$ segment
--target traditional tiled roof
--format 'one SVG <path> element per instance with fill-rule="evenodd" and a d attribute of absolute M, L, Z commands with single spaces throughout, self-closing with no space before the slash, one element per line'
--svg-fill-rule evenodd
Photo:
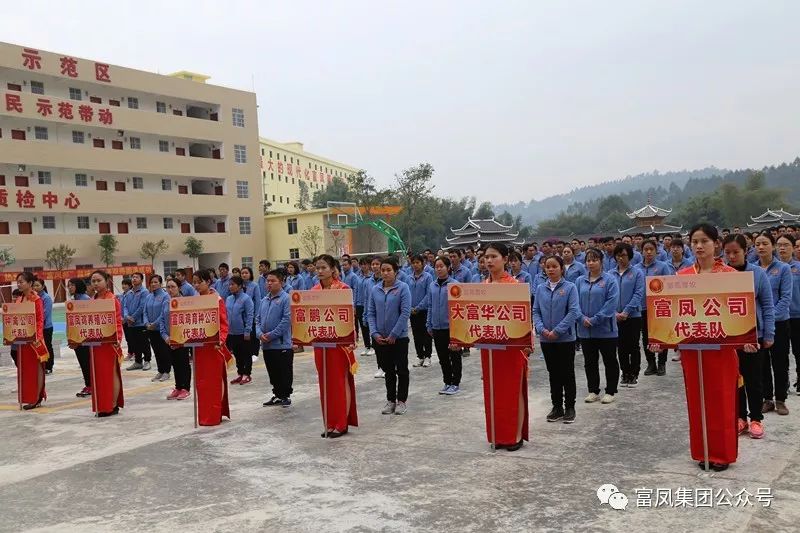
<path fill-rule="evenodd" d="M 768 209 L 762 214 L 756 217 L 750 217 L 754 223 L 760 223 L 773 222 L 777 223 L 790 221 L 793 222 L 800 220 L 800 215 L 791 214 L 785 211 L 782 208 L 777 210 Z M 750 223 L 748 226 L 752 226 Z"/>
<path fill-rule="evenodd" d="M 491 233 L 505 233 L 512 229 L 513 226 L 506 226 L 500 223 L 493 218 L 489 219 L 473 219 L 469 218 L 467 222 L 461 228 L 455 229 L 451 228 L 451 232 L 455 235 L 472 235 L 478 232 Z"/>
<path fill-rule="evenodd" d="M 664 217 L 668 216 L 672 211 L 671 209 L 664 209 L 653 205 L 649 203 L 641 208 L 631 213 L 626 213 L 627 216 L 632 219 L 641 218 Z"/>
<path fill-rule="evenodd" d="M 510 245 L 519 246 L 524 245 L 524 240 L 519 239 L 515 241 L 515 237 L 491 235 L 492 236 L 483 236 L 479 238 L 466 236 L 460 237 L 452 240 L 448 238 L 448 244 L 441 249 L 447 250 L 454 248 L 464 248 L 471 245 L 474 248 L 478 248 L 484 244 L 495 242 L 502 242 Z"/>
<path fill-rule="evenodd" d="M 682 229 L 682 226 L 675 226 L 664 224 L 659 224 L 657 225 L 636 226 L 623 230 L 619 230 L 620 234 L 632 233 L 655 234 L 663 234 L 680 233 Z"/>

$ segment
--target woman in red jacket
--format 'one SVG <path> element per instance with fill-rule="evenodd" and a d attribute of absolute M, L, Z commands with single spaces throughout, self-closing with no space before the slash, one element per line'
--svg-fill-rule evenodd
<path fill-rule="evenodd" d="M 350 426 L 358 426 L 355 386 L 354 377 L 357 367 L 352 346 L 341 346 L 334 348 L 314 348 L 315 364 L 318 372 L 321 403 L 325 417 L 325 405 L 327 401 L 327 431 L 322 433 L 321 437 L 337 438 L 347 433 Z M 349 289 L 350 287 L 338 279 L 336 261 L 332 256 L 325 254 L 318 257 L 316 264 L 316 274 L 319 281 L 311 290 L 324 290 Z M 323 382 L 323 350 L 327 350 L 325 379 Z"/>
<path fill-rule="evenodd" d="M 45 366 L 48 359 L 48 355 L 44 340 L 43 326 L 44 322 L 43 302 L 33 288 L 35 277 L 31 272 L 22 272 L 17 277 L 18 288 L 22 294 L 16 298 L 16 303 L 30 302 L 34 303 L 35 313 L 35 340 L 17 346 L 17 367 L 19 403 L 24 404 L 22 409 L 27 410 L 35 409 L 40 406 L 42 401 L 46 399 L 45 382 Z"/>
<path fill-rule="evenodd" d="M 111 277 L 107 272 L 100 270 L 95 270 L 90 277 L 91 285 L 94 290 L 94 299 L 106 299 L 113 300 L 115 304 L 115 317 L 116 339 L 115 343 L 92 347 L 92 353 L 90 361 L 92 378 L 92 408 L 98 417 L 108 417 L 119 413 L 119 408 L 124 407 L 124 401 L 123 388 L 120 369 L 120 362 L 123 357 L 120 344 L 123 337 L 122 322 L 122 312 L 120 303 L 111 290 Z"/>
<path fill-rule="evenodd" d="M 223 415 L 230 419 L 227 383 L 227 365 L 232 356 L 225 346 L 228 333 L 228 323 L 225 302 L 211 286 L 212 282 L 211 275 L 208 270 L 199 270 L 193 274 L 193 286 L 200 296 L 212 294 L 217 296 L 219 321 L 220 326 L 218 344 L 214 346 L 194 347 L 193 352 L 193 363 L 195 368 L 196 396 L 199 425 L 208 426 L 220 425 Z"/>

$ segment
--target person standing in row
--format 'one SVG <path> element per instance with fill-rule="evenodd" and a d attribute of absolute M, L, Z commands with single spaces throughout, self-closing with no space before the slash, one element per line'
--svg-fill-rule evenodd
<path fill-rule="evenodd" d="M 648 350 L 649 342 L 646 304 L 643 298 L 641 309 L 642 325 L 641 334 L 642 342 L 647 362 L 647 367 L 644 372 L 645 377 L 655 374 L 662 376 L 666 374 L 666 363 L 668 350 L 661 350 L 657 355 Z M 651 276 L 661 276 L 674 275 L 667 264 L 657 259 L 658 247 L 655 241 L 649 239 L 642 242 L 642 246 L 643 262 L 635 266 L 642 272 L 644 278 Z"/>
<path fill-rule="evenodd" d="M 251 333 L 249 347 L 252 362 L 257 361 L 260 349 L 260 343 L 255 333 L 255 322 L 258 312 L 261 300 L 265 297 L 268 291 L 263 293 L 259 284 L 261 280 L 266 278 L 266 274 L 260 275 L 258 283 L 254 280 L 253 270 L 249 267 L 245 266 L 241 268 L 240 273 L 244 283 L 242 290 L 252 299 L 254 312 L 253 317 L 254 322 L 251 327 Z M 266 291 L 266 284 L 263 289 Z M 260 268 L 264 265 L 260 264 Z"/>
<path fill-rule="evenodd" d="M 271 270 L 266 277 L 266 284 L 267 294 L 260 303 L 256 323 L 256 336 L 262 346 L 265 365 L 267 370 L 273 393 L 271 399 L 263 403 L 264 406 L 280 405 L 288 408 L 291 404 L 291 399 L 293 379 L 293 357 L 292 340 L 290 318 L 290 298 L 288 293 L 283 290 L 283 270 Z"/>
<path fill-rule="evenodd" d="M 171 366 L 170 348 L 163 340 L 161 334 L 161 324 L 163 320 L 163 314 L 164 302 L 169 299 L 167 293 L 162 287 L 162 279 L 160 275 L 154 273 L 150 279 L 150 291 L 146 296 L 144 302 L 144 318 L 146 334 L 156 358 L 157 368 L 157 373 L 150 381 L 157 382 L 169 381 L 170 377 Z"/>
<path fill-rule="evenodd" d="M 616 317 L 617 303 L 619 299 L 619 288 L 613 275 L 603 271 L 602 252 L 594 247 L 585 252 L 585 261 L 588 273 L 578 278 L 575 283 L 577 289 L 581 314 L 578 319 L 578 336 L 582 345 L 589 394 L 585 399 L 586 404 L 600 400 L 603 404 L 613 403 L 617 392 L 619 377 L 619 367 L 616 355 L 618 329 Z M 599 358 L 602 354 L 606 380 L 605 395 L 600 399 Z"/>
<path fill-rule="evenodd" d="M 360 270 L 357 289 L 350 288 L 357 294 L 355 312 L 356 324 L 356 328 L 360 330 L 362 339 L 364 344 L 364 349 L 361 353 L 361 356 L 367 356 L 375 353 L 372 347 L 371 338 L 365 314 L 369 293 L 369 289 L 367 283 L 371 275 L 370 270 L 370 262 L 368 258 L 362 257 L 359 261 Z"/>
<path fill-rule="evenodd" d="M 188 297 L 189 296 L 196 296 L 197 293 L 192 284 L 188 282 L 186 274 L 186 270 L 182 269 L 177 269 L 174 273 L 176 284 L 178 286 L 180 294 L 178 296 Z"/>
<path fill-rule="evenodd" d="M 576 255 L 576 250 L 571 244 L 566 244 L 562 250 L 562 258 L 564 262 L 564 279 L 573 283 L 580 277 L 586 275 L 586 268 L 583 263 L 577 260 Z"/>
<path fill-rule="evenodd" d="M 349 432 L 349 426 L 358 426 L 355 384 L 354 376 L 358 368 L 354 355 L 352 346 L 341 346 L 334 348 L 314 348 L 315 365 L 317 369 L 319 379 L 320 399 L 324 418 L 327 410 L 326 430 L 321 437 L 338 438 Z M 336 262 L 332 256 L 324 254 L 317 258 L 316 269 L 319 282 L 310 290 L 335 290 L 348 289 L 349 287 L 334 276 Z M 325 368 L 323 373 L 323 356 L 325 360 Z"/>
<path fill-rule="evenodd" d="M 789 410 L 785 403 L 788 393 L 789 381 L 788 377 L 790 340 L 789 321 L 793 287 L 791 269 L 789 265 L 778 260 L 775 256 L 775 238 L 767 230 L 756 237 L 755 244 L 758 256 L 758 264 L 765 270 L 771 285 L 775 315 L 775 342 L 766 352 L 762 371 L 764 390 L 764 402 L 762 408 L 763 413 L 774 411 L 781 415 L 789 415 Z"/>
<path fill-rule="evenodd" d="M 132 287 L 124 301 L 123 316 L 128 326 L 129 338 L 129 351 L 134 352 L 135 362 L 126 369 L 128 370 L 151 370 L 151 353 L 144 322 L 144 300 L 148 293 L 143 284 L 144 275 L 140 273 L 134 273 L 131 277 Z"/>
<path fill-rule="evenodd" d="M 520 254 L 514 251 L 509 251 L 509 263 L 511 275 L 520 283 L 527 283 L 532 289 L 533 285 L 531 276 L 528 271 L 524 270 L 522 260 Z"/>
<path fill-rule="evenodd" d="M 191 383 L 191 372 L 189 348 L 183 346 L 172 348 L 169 345 L 169 335 L 170 324 L 169 320 L 170 312 L 170 300 L 174 298 L 182 297 L 181 288 L 176 279 L 166 281 L 166 290 L 168 297 L 162 300 L 162 319 L 159 323 L 159 332 L 162 340 L 169 350 L 169 354 L 174 374 L 175 387 L 166 398 L 168 400 L 184 400 L 190 397 Z"/>
<path fill-rule="evenodd" d="M 385 382 L 387 394 L 387 401 L 381 413 L 401 415 L 405 413 L 409 386 L 408 351 L 408 324 L 411 311 L 411 294 L 408 285 L 397 280 L 398 265 L 394 258 L 387 257 L 381 261 L 380 270 L 382 282 L 374 286 L 367 306 L 367 318 L 379 366 L 385 373 Z"/>
<path fill-rule="evenodd" d="M 428 291 L 433 279 L 424 269 L 424 260 L 421 255 L 416 255 L 411 258 L 412 273 L 410 275 L 409 286 L 411 294 L 411 315 L 410 320 L 418 361 L 412 365 L 416 367 L 430 367 L 431 361 L 433 340 L 427 329 L 428 310 L 429 304 Z"/>
<path fill-rule="evenodd" d="M 82 390 L 76 393 L 76 397 L 82 398 L 87 397 L 92 395 L 91 371 L 90 362 L 90 348 L 86 346 L 76 346 L 74 349 L 82 374 L 84 382 L 84 386 Z M 67 291 L 72 299 L 78 301 L 88 300 L 92 299 L 87 295 L 87 286 L 83 279 L 79 278 L 71 278 L 67 284 Z"/>
<path fill-rule="evenodd" d="M 610 271 L 615 277 L 620 293 L 616 317 L 618 324 L 618 353 L 622 378 L 620 385 L 632 388 L 637 387 L 641 361 L 641 354 L 639 344 L 639 338 L 642 326 L 641 307 L 645 293 L 643 272 L 629 264 L 633 255 L 631 244 L 621 243 L 614 248 L 614 268 Z"/>
<path fill-rule="evenodd" d="M 93 408 L 98 417 L 106 417 L 118 414 L 120 408 L 124 406 L 123 386 L 120 369 L 120 361 L 123 357 L 120 344 L 123 336 L 122 327 L 122 311 L 119 301 L 114 295 L 110 287 L 112 278 L 106 271 L 96 270 L 91 275 L 91 283 L 94 290 L 94 300 L 105 299 L 113 300 L 115 304 L 115 315 L 116 339 L 114 343 L 93 347 L 90 363 L 93 367 L 93 372 L 94 381 L 92 382 Z M 142 298 L 142 309 L 144 303 Z M 144 316 L 142 311 L 140 316 Z"/>
<path fill-rule="evenodd" d="M 213 287 L 223 301 L 226 301 L 228 296 L 230 295 L 230 282 L 232 277 L 229 273 L 229 264 L 222 262 L 218 268 L 219 275 L 215 282 Z"/>
<path fill-rule="evenodd" d="M 268 273 L 271 269 L 270 262 L 265 259 L 259 260 L 258 269 L 259 275 L 257 279 L 254 278 L 252 270 L 250 268 L 250 280 L 256 284 L 257 290 L 257 299 L 259 302 L 267 295 L 268 291 L 266 287 L 266 278 Z M 247 282 L 247 278 L 242 274 L 243 279 Z"/>
<path fill-rule="evenodd" d="M 52 343 L 53 333 L 53 323 L 52 318 L 53 300 L 48 292 L 44 281 L 36 278 L 33 284 L 33 288 L 42 301 L 44 316 L 44 327 L 43 331 L 44 339 L 44 343 L 48 352 L 48 361 L 47 359 L 45 374 L 52 374 L 54 363 L 54 352 Z"/>
<path fill-rule="evenodd" d="M 124 319 L 127 300 L 131 293 L 132 283 L 130 277 L 123 277 L 121 282 L 122 292 L 116 296 L 120 303 L 123 313 L 123 317 Z M 130 332 L 127 321 L 123 319 L 122 324 L 124 337 L 127 347 L 127 352 L 124 361 L 130 361 L 135 359 L 135 355 L 134 351 L 135 347 L 135 343 L 131 338 Z"/>
<path fill-rule="evenodd" d="M 753 273 L 758 346 L 753 351 L 737 350 L 739 373 L 744 381 L 744 386 L 739 386 L 739 417 L 737 423 L 739 436 L 749 432 L 750 438 L 759 439 L 764 437 L 762 405 L 763 400 L 762 367 L 766 352 L 774 343 L 774 308 L 772 300 L 772 290 L 764 270 L 755 264 L 746 262 L 747 241 L 741 234 L 730 234 L 723 239 L 722 245 L 729 266 L 741 272 L 748 271 Z M 748 423 L 748 405 L 750 422 Z"/>
<path fill-rule="evenodd" d="M 562 419 L 566 424 L 575 422 L 575 407 L 576 387 L 574 365 L 576 333 L 575 324 L 581 314 L 577 290 L 574 284 L 563 279 L 563 260 L 558 256 L 549 256 L 544 265 L 548 281 L 538 286 L 535 296 L 533 311 L 535 331 L 539 337 L 549 376 L 551 400 L 554 408 L 547 416 L 547 422 L 555 422 Z"/>
<path fill-rule="evenodd" d="M 429 283 L 426 297 L 428 310 L 426 321 L 426 330 L 432 338 L 436 348 L 442 373 L 444 387 L 438 392 L 442 395 L 453 395 L 458 393 L 462 374 L 462 352 L 459 347 L 450 344 L 448 297 L 449 285 L 457 282 L 450 275 L 451 265 L 448 257 L 442 256 L 435 260 L 434 267 L 437 279 Z"/>
<path fill-rule="evenodd" d="M 48 357 L 48 353 L 44 343 L 44 312 L 42 300 L 33 287 L 35 276 L 29 272 L 22 272 L 16 278 L 18 290 L 22 293 L 15 299 L 16 303 L 30 302 L 34 304 L 35 326 L 34 339 L 26 343 L 17 345 L 17 354 L 16 359 L 18 380 L 19 400 L 24 410 L 31 410 L 40 406 L 42 401 L 46 400 L 47 396 L 45 388 L 45 373 Z"/>
<path fill-rule="evenodd" d="M 670 269 L 670 274 L 675 275 L 681 270 L 691 266 L 692 262 L 684 256 L 684 245 L 681 239 L 676 239 L 671 242 L 669 249 L 670 249 L 670 259 L 667 264 Z"/>
<path fill-rule="evenodd" d="M 792 236 L 787 233 L 778 237 L 777 242 L 778 256 L 781 261 L 789 266 L 792 280 L 792 296 L 789 311 L 789 327 L 791 346 L 795 358 L 797 378 L 793 386 L 799 396 L 800 394 L 800 262 L 794 258 L 794 251 L 798 241 Z"/>
<path fill-rule="evenodd" d="M 252 359 L 250 351 L 250 338 L 254 321 L 254 307 L 252 299 L 243 290 L 244 280 L 239 276 L 232 276 L 229 281 L 229 295 L 226 300 L 226 309 L 229 325 L 229 330 L 226 342 L 227 347 L 233 354 L 236 360 L 238 376 L 229 383 L 244 385 L 251 382 L 252 364 Z"/>
<path fill-rule="evenodd" d="M 382 279 L 380 271 L 381 262 L 381 258 L 376 256 L 370 259 L 370 273 L 369 277 L 365 278 L 359 290 L 365 291 L 364 302 L 364 318 L 366 322 L 366 313 L 369 305 L 369 301 L 372 296 L 374 287 L 382 283 Z M 385 379 L 385 372 L 380 366 L 380 361 L 376 358 L 377 370 L 373 377 L 377 379 Z M 377 350 L 374 341 L 374 335 L 370 334 L 372 346 L 372 353 L 377 355 Z"/>
<path fill-rule="evenodd" d="M 287 274 L 283 286 L 285 292 L 289 293 L 295 290 L 301 290 L 302 278 L 298 275 L 299 271 L 299 267 L 296 261 L 290 261 L 285 266 Z"/>

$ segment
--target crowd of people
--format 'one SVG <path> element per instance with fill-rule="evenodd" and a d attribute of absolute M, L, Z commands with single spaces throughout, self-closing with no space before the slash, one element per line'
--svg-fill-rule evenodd
<path fill-rule="evenodd" d="M 294 347 L 291 336 L 289 294 L 296 290 L 352 289 L 357 334 L 364 340 L 360 357 L 376 356 L 376 377 L 385 380 L 386 400 L 382 414 L 406 414 L 409 388 L 409 346 L 413 342 L 417 360 L 412 367 L 428 368 L 435 353 L 442 373 L 441 395 L 459 395 L 462 375 L 462 358 L 470 352 L 449 342 L 448 286 L 453 283 L 529 283 L 533 326 L 549 376 L 552 410 L 545 416 L 548 422 L 574 423 L 576 419 L 575 355 L 582 351 L 588 388 L 584 403 L 612 404 L 621 388 L 636 388 L 641 376 L 665 376 L 668 352 L 648 340 L 645 277 L 748 270 L 754 273 L 757 314 L 758 344 L 737 349 L 738 373 L 743 379 L 735 422 L 736 433 L 758 439 L 764 436 L 763 414 L 788 415 L 790 348 L 800 369 L 800 228 L 785 225 L 752 234 L 700 224 L 685 235 L 621 235 L 566 241 L 555 239 L 511 249 L 504 243 L 407 254 L 405 258 L 390 256 L 325 256 L 286 263 L 273 269 L 268 260 L 259 261 L 257 277 L 249 265 L 231 269 L 225 264 L 192 272 L 180 269 L 167 276 L 135 274 L 123 280 L 121 292 L 116 295 L 122 337 L 126 339 L 128 371 L 150 370 L 153 354 L 156 360 L 155 382 L 175 381 L 167 400 L 183 400 L 191 396 L 191 353 L 187 348 L 174 349 L 168 344 L 169 301 L 182 296 L 217 294 L 223 323 L 221 341 L 236 361 L 236 377 L 227 384 L 224 367 L 204 370 L 203 376 L 223 372 L 203 389 L 223 397 L 201 416 L 201 423 L 217 424 L 227 412 L 227 385 L 250 384 L 253 365 L 262 351 L 273 392 L 263 406 L 291 406 Z M 501 448 L 516 450 L 527 440 L 527 369 L 530 350 L 510 350 L 495 359 L 495 411 L 489 411 L 489 390 L 484 382 L 488 439 Z M 358 423 L 353 375 L 358 365 L 353 346 L 314 351 L 317 368 L 327 365 L 327 376 L 320 378 L 321 399 L 326 420 L 325 437 L 337 438 Z M 25 409 L 37 408 L 45 398 L 44 376 L 52 372 L 52 301 L 43 282 L 27 272 L 18 277 L 19 299 L 41 302 L 41 331 L 38 335 L 50 356 L 40 350 L 29 357 L 25 373 L 37 378 L 24 388 Z M 113 294 L 108 275 L 98 270 L 88 280 L 69 279 L 68 290 L 72 299 L 106 298 Z M 124 401 L 118 367 L 103 369 L 111 388 L 93 406 L 101 417 L 116 414 Z M 88 347 L 74 347 L 85 381 L 79 397 L 97 395 L 98 370 L 91 367 Z M 715 469 L 725 469 L 731 458 L 712 461 Z M 484 378 L 489 353 L 481 352 Z M 605 384 L 601 389 L 600 361 L 603 361 Z M 800 396 L 800 374 L 792 386 Z M 34 347 L 22 346 L 15 357 Z M 642 372 L 642 350 L 647 364 Z"/>

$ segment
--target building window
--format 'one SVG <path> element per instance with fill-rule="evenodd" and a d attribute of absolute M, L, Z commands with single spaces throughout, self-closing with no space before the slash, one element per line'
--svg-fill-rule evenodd
<path fill-rule="evenodd" d="M 127 101 L 128 107 L 128 108 L 133 109 L 139 109 L 139 102 L 137 97 L 128 97 Z"/>
<path fill-rule="evenodd" d="M 169 152 L 169 141 L 163 140 L 159 140 L 159 151 L 162 152 Z"/>
<path fill-rule="evenodd" d="M 298 233 L 297 219 L 295 218 L 291 218 L 287 220 L 288 229 L 288 233 L 289 235 L 293 235 Z"/>
<path fill-rule="evenodd" d="M 164 102 L 156 102 L 156 109 L 158 113 L 165 113 L 167 112 L 166 105 Z"/>
<path fill-rule="evenodd" d="M 232 122 L 233 126 L 240 127 L 245 127 L 244 118 L 244 113 L 242 109 L 238 108 L 232 108 Z"/>
<path fill-rule="evenodd" d="M 131 149 L 140 150 L 141 148 L 141 139 L 138 137 L 130 137 L 129 140 L 130 147 Z"/>
<path fill-rule="evenodd" d="M 48 129 L 45 127 L 36 126 L 35 129 L 35 139 L 38 140 L 48 140 Z"/>
<path fill-rule="evenodd" d="M 300 259 L 299 248 L 290 248 L 289 251 L 289 258 L 292 259 Z"/>
<path fill-rule="evenodd" d="M 51 185 L 52 181 L 51 172 L 49 171 L 38 171 L 38 185 Z"/>
<path fill-rule="evenodd" d="M 79 187 L 87 187 L 88 185 L 87 175 L 85 174 L 77 173 L 79 174 L 75 174 L 75 185 Z"/>
<path fill-rule="evenodd" d="M 147 229 L 147 218 L 145 217 L 136 217 L 136 221 L 137 229 Z"/>
<path fill-rule="evenodd" d="M 75 88 L 69 88 L 69 98 L 73 100 L 78 100 L 78 101 L 82 100 L 82 93 L 81 89 Z"/>
<path fill-rule="evenodd" d="M 281 196 L 283 195 L 279 196 L 279 203 L 283 203 L 283 196 Z"/>
<path fill-rule="evenodd" d="M 237 192 L 237 198 L 244 199 L 249 198 L 249 185 L 247 181 L 241 180 L 237 180 L 236 184 Z"/>
<path fill-rule="evenodd" d="M 234 159 L 236 163 L 247 163 L 246 145 L 240 145 L 234 144 Z"/>
<path fill-rule="evenodd" d="M 143 189 L 143 178 L 141 177 L 133 177 L 132 180 L 133 189 Z"/>
<path fill-rule="evenodd" d="M 32 81 L 31 80 L 30 85 L 31 93 L 38 94 L 42 95 L 45 94 L 44 90 L 44 86 L 42 82 Z"/>
<path fill-rule="evenodd" d="M 164 268 L 164 272 L 165 276 L 168 275 L 174 275 L 175 272 L 178 268 L 178 263 L 175 259 L 171 261 L 165 261 L 163 262 Z"/>
<path fill-rule="evenodd" d="M 78 216 L 77 219 L 77 225 L 78 229 L 89 229 L 89 217 L 87 216 Z"/>
<path fill-rule="evenodd" d="M 163 226 L 165 230 L 169 230 L 173 229 L 173 218 L 169 217 L 164 217 L 163 220 Z"/>
<path fill-rule="evenodd" d="M 55 229 L 56 226 L 55 221 L 55 217 L 53 216 L 46 215 L 42 217 L 42 225 L 43 229 Z"/>
<path fill-rule="evenodd" d="M 251 256 L 246 256 L 241 258 L 241 266 L 244 267 L 248 267 L 252 269 L 253 267 L 253 257 Z"/>
<path fill-rule="evenodd" d="M 239 217 L 239 232 L 244 235 L 251 234 L 251 221 L 250 217 Z"/>
<path fill-rule="evenodd" d="M 73 143 L 83 144 L 84 142 L 84 132 L 78 131 L 72 131 L 72 139 Z"/>
<path fill-rule="evenodd" d="M 172 189 L 172 183 L 171 179 L 167 178 L 162 178 L 161 182 L 162 190 L 163 191 L 171 191 Z"/>

